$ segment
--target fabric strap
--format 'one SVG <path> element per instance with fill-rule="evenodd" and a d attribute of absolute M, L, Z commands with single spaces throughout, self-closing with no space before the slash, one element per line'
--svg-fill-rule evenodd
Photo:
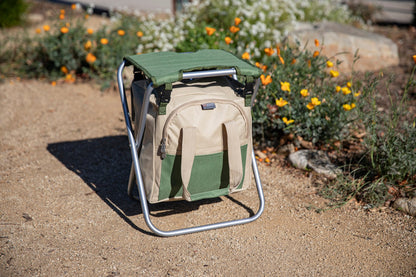
<path fill-rule="evenodd" d="M 229 167 L 229 189 L 230 193 L 234 192 L 240 184 L 242 180 L 243 176 L 243 172 L 241 152 L 240 145 L 239 133 L 237 124 L 234 120 L 224 123 L 226 131 L 227 137 L 228 161 Z"/>
<path fill-rule="evenodd" d="M 228 154 L 229 176 L 229 192 L 232 193 L 238 188 L 243 178 L 243 169 L 238 128 L 236 122 L 232 121 L 224 123 L 225 126 Z M 196 152 L 196 127 L 186 127 L 182 129 L 182 146 L 181 169 L 181 176 L 183 184 L 183 198 L 188 201 L 191 201 L 191 195 L 188 189 L 193 165 Z"/>

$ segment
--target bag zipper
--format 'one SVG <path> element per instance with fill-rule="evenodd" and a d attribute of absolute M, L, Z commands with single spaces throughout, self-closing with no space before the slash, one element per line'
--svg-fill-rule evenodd
<path fill-rule="evenodd" d="M 206 99 L 202 100 L 196 100 L 188 102 L 185 103 L 177 107 L 171 112 L 167 118 L 163 127 L 162 133 L 162 137 L 160 147 L 160 151 L 161 157 L 163 160 L 166 156 L 167 133 L 167 127 L 172 119 L 174 117 L 178 114 L 179 110 L 187 108 L 194 105 L 200 105 L 206 103 L 207 101 L 222 104 L 230 104 L 237 108 L 241 114 L 245 122 L 246 126 L 246 134 L 248 137 L 248 120 L 246 115 L 242 107 L 233 101 L 229 100 L 221 99 Z"/>

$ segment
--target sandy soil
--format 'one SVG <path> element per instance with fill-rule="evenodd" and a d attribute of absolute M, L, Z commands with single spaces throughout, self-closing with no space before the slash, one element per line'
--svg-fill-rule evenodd
<path fill-rule="evenodd" d="M 309 207 L 322 205 L 323 200 L 316 195 L 311 180 L 299 171 L 277 165 L 260 167 L 266 201 L 265 212 L 256 222 L 244 225 L 172 238 L 162 238 L 152 235 L 144 222 L 139 204 L 129 199 L 125 193 L 130 163 L 129 150 L 119 97 L 116 93 L 103 93 L 91 84 L 60 84 L 55 87 L 46 82 L 6 79 L 0 88 L 0 276 L 270 276 L 416 276 L 416 219 L 388 208 L 369 211 L 352 202 L 344 208 L 318 213 Z M 249 216 L 259 207 L 254 185 L 252 189 L 226 197 L 192 203 L 171 203 L 152 205 L 152 219 L 159 228 L 169 229 Z"/>

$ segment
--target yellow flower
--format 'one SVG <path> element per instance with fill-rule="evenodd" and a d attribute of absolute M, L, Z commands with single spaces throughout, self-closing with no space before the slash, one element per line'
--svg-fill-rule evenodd
<path fill-rule="evenodd" d="M 135 34 L 139 37 L 142 37 L 143 36 L 143 32 L 139 31 Z"/>
<path fill-rule="evenodd" d="M 48 32 L 50 30 L 50 26 L 48 25 L 44 25 L 43 27 L 44 31 Z"/>
<path fill-rule="evenodd" d="M 345 111 L 351 111 L 353 109 L 350 104 L 345 104 L 341 106 L 343 107 Z"/>
<path fill-rule="evenodd" d="M 92 45 L 92 43 L 89 39 L 84 45 L 84 49 L 88 51 L 91 47 Z"/>
<path fill-rule="evenodd" d="M 88 34 L 91 35 L 92 35 L 94 31 L 92 30 L 94 29 L 88 28 L 87 31 Z"/>
<path fill-rule="evenodd" d="M 285 100 L 281 98 L 280 99 L 276 99 L 275 102 L 278 107 L 282 107 L 288 104 L 289 103 Z"/>
<path fill-rule="evenodd" d="M 319 56 L 320 52 L 318 51 L 314 51 L 313 56 L 314 58 L 318 56 Z"/>
<path fill-rule="evenodd" d="M 290 83 L 288 82 L 280 82 L 281 86 L 281 89 L 284 91 L 286 91 L 290 92 Z"/>
<path fill-rule="evenodd" d="M 68 70 L 65 66 L 63 66 L 60 68 L 61 72 L 63 72 L 64 74 L 68 74 L 69 71 Z"/>
<path fill-rule="evenodd" d="M 308 109 L 310 110 L 314 109 L 315 106 L 311 103 L 308 103 L 307 106 Z"/>
<path fill-rule="evenodd" d="M 41 33 L 41 29 L 39 28 L 38 28 L 35 30 L 36 34 L 40 34 Z"/>
<path fill-rule="evenodd" d="M 321 104 L 321 100 L 320 102 L 319 99 L 317 97 L 313 97 L 311 100 L 311 104 L 315 106 L 317 106 Z"/>
<path fill-rule="evenodd" d="M 341 87 L 340 86 L 336 86 L 335 90 L 337 91 L 335 92 L 339 92 L 341 89 Z"/>
<path fill-rule="evenodd" d="M 72 10 L 75 10 L 77 6 L 76 4 L 72 4 L 71 7 Z"/>
<path fill-rule="evenodd" d="M 107 38 L 101 38 L 100 41 L 100 43 L 104 45 L 108 44 L 108 42 L 109 42 Z"/>
<path fill-rule="evenodd" d="M 56 86 L 57 82 L 56 81 L 52 81 L 51 84 L 52 86 Z"/>
<path fill-rule="evenodd" d="M 331 61 L 327 61 L 326 64 L 327 67 L 329 68 L 333 67 L 333 63 Z"/>
<path fill-rule="evenodd" d="M 65 10 L 63 9 L 61 9 L 60 12 L 60 14 L 65 14 Z"/>
<path fill-rule="evenodd" d="M 413 59 L 415 64 L 416 64 L 416 55 L 413 55 Z"/>
<path fill-rule="evenodd" d="M 229 30 L 233 33 L 235 33 L 239 31 L 241 29 L 235 26 L 231 26 Z"/>
<path fill-rule="evenodd" d="M 309 95 L 308 90 L 306 89 L 302 89 L 300 92 L 300 94 L 304 97 L 310 96 Z"/>
<path fill-rule="evenodd" d="M 351 106 L 351 108 L 355 108 L 356 107 L 355 103 L 352 103 Z"/>
<path fill-rule="evenodd" d="M 250 54 L 248 52 L 244 52 L 246 53 L 243 53 L 242 58 L 248 60 L 250 59 Z"/>
<path fill-rule="evenodd" d="M 272 48 L 265 48 L 264 51 L 265 52 L 267 56 L 269 56 L 273 55 L 274 51 Z"/>
<path fill-rule="evenodd" d="M 355 93 L 354 92 L 354 97 L 356 97 L 360 96 L 361 92 L 359 91 Z"/>
<path fill-rule="evenodd" d="M 263 73 L 260 77 L 262 84 L 265 86 L 271 83 L 272 81 L 272 79 L 270 75 L 264 76 Z"/>
<path fill-rule="evenodd" d="M 63 13 L 59 15 L 59 19 L 62 20 L 65 18 L 65 13 L 64 15 Z"/>
<path fill-rule="evenodd" d="M 238 26 L 240 24 L 241 20 L 239 17 L 236 17 L 234 20 L 235 27 L 236 26 Z"/>
<path fill-rule="evenodd" d="M 262 63 L 256 62 L 255 65 L 256 67 L 261 68 L 262 65 L 260 64 Z"/>
<path fill-rule="evenodd" d="M 91 64 L 95 62 L 96 61 L 96 57 L 91 53 L 88 53 L 86 57 L 86 61 Z"/>
<path fill-rule="evenodd" d="M 292 119 L 289 120 L 285 117 L 283 117 L 282 120 L 286 125 L 288 125 L 294 122 L 294 120 Z"/>
<path fill-rule="evenodd" d="M 331 77 L 335 77 L 334 78 L 339 76 L 339 72 L 334 70 L 330 70 L 330 73 Z"/>
<path fill-rule="evenodd" d="M 125 31 L 121 29 L 120 28 L 117 32 L 119 36 L 124 36 L 125 35 Z"/>
<path fill-rule="evenodd" d="M 318 39 L 315 39 L 314 42 L 316 47 L 319 47 L 320 43 Z"/>
<path fill-rule="evenodd" d="M 60 29 L 61 33 L 65 34 L 68 33 L 69 29 L 67 27 L 63 27 Z"/>
<path fill-rule="evenodd" d="M 347 87 L 342 87 L 342 89 L 341 90 L 344 95 L 347 95 L 351 93 L 351 90 Z"/>
<path fill-rule="evenodd" d="M 352 85 L 351 82 L 347 82 L 347 87 L 350 88 L 351 88 Z"/>

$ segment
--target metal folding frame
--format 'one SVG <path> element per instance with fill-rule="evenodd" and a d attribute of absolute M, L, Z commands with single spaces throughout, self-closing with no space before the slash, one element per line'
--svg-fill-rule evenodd
<path fill-rule="evenodd" d="M 126 65 L 124 60 L 118 68 L 117 76 L 118 86 L 125 119 L 127 129 L 127 133 L 132 157 L 132 164 L 127 192 L 129 196 L 133 198 L 134 178 L 136 181 L 139 198 L 144 218 L 147 225 L 151 231 L 160 236 L 167 237 L 187 234 L 209 230 L 228 227 L 252 222 L 260 217 L 264 209 L 265 201 L 258 169 L 253 149 L 252 153 L 252 166 L 259 198 L 259 209 L 254 215 L 247 218 L 221 222 L 210 224 L 168 231 L 164 231 L 157 228 L 152 222 L 150 218 L 150 214 L 140 167 L 138 155 L 143 137 L 150 96 L 153 90 L 153 85 L 151 82 L 146 89 L 139 119 L 139 128 L 136 139 L 134 136 L 124 86 L 122 73 Z M 183 79 L 193 79 L 209 77 L 224 76 L 233 76 L 236 80 L 236 71 L 233 67 L 229 69 L 200 71 L 183 73 Z M 257 79 L 251 102 L 253 106 L 253 103 L 260 83 Z"/>

